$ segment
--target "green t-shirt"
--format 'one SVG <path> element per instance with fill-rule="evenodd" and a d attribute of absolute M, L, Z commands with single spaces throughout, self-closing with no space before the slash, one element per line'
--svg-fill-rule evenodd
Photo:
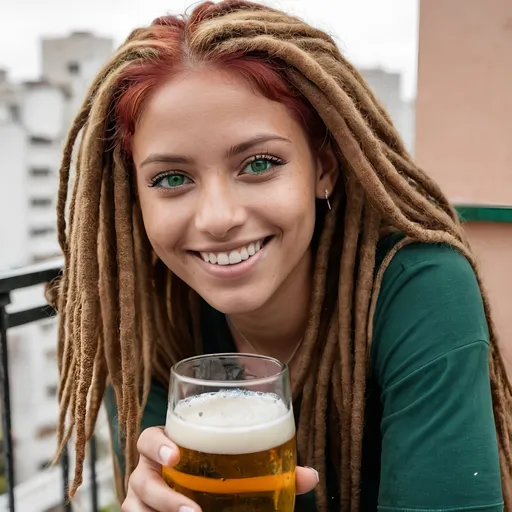
<path fill-rule="evenodd" d="M 454 249 L 443 245 L 429 245 L 417 243 L 405 247 L 398 251 L 385 272 L 374 318 L 374 336 L 371 351 L 371 370 L 367 386 L 361 491 L 361 510 L 389 512 L 499 512 L 503 510 L 499 459 L 490 388 L 489 363 L 489 336 L 481 296 L 474 272 L 466 259 Z M 235 351 L 224 315 L 203 303 L 203 336 L 206 352 Z M 143 428 L 165 424 L 168 391 L 154 381 L 143 417 Z M 394 234 L 380 242 L 376 259 L 379 264 L 400 237 Z M 298 498 L 296 511 L 315 511 L 314 498 L 312 493 Z M 117 432 L 113 394 L 107 393 L 107 406 L 113 429 Z M 333 511 L 339 511 L 339 497 L 335 488 L 330 490 Z M 119 444 L 115 438 L 115 449 L 120 458 Z"/>

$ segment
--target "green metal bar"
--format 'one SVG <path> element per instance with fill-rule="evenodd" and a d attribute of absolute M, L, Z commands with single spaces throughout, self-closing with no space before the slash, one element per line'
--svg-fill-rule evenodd
<path fill-rule="evenodd" d="M 512 223 L 512 206 L 494 206 L 486 205 L 464 204 L 456 204 L 454 206 L 460 217 L 463 222 L 487 222 Z"/>

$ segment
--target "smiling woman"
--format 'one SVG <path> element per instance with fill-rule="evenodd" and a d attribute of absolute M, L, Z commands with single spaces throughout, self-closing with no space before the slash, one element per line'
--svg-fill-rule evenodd
<path fill-rule="evenodd" d="M 160 475 L 162 467 L 178 463 L 178 449 L 159 429 L 165 422 L 170 366 L 196 354 L 238 351 L 270 356 L 289 363 L 296 419 L 299 463 L 317 469 L 297 468 L 297 509 L 355 511 L 468 510 L 494 512 L 512 508 L 512 394 L 473 256 L 454 210 L 436 184 L 411 159 L 384 109 L 329 36 L 286 14 L 255 3 L 232 0 L 198 5 L 189 17 L 166 16 L 134 32 L 97 77 L 71 131 L 63 159 L 58 205 L 59 237 L 66 258 L 62 278 L 50 287 L 60 314 L 60 447 L 75 433 L 77 461 L 72 495 L 80 484 L 86 441 L 91 435 L 103 400 L 109 412 L 122 511 L 199 511 L 187 489 L 169 490 Z M 72 151 L 81 132 L 76 175 L 68 222 L 65 217 Z"/>
<path fill-rule="evenodd" d="M 137 190 L 147 236 L 157 256 L 176 275 L 218 311 L 240 314 L 267 308 L 278 291 L 307 281 L 312 261 L 309 247 L 315 226 L 315 200 L 333 189 L 338 173 L 338 163 L 329 144 L 317 152 L 311 148 L 303 126 L 284 105 L 255 93 L 237 71 L 206 68 L 192 73 L 188 71 L 162 84 L 146 102 L 144 112 L 131 139 L 131 145 Z"/>

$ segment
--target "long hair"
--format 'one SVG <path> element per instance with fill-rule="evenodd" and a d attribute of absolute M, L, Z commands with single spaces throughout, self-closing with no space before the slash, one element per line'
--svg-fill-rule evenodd
<path fill-rule="evenodd" d="M 302 463 L 318 468 L 321 477 L 317 495 L 320 510 L 327 511 L 326 443 L 337 445 L 341 510 L 359 510 L 365 391 L 374 312 L 383 274 L 393 256 L 403 246 L 414 241 L 449 244 L 466 256 L 478 276 L 475 260 L 455 212 L 437 185 L 412 161 L 388 115 L 358 72 L 343 56 L 330 36 L 294 17 L 262 5 L 242 1 L 228 0 L 215 4 L 209 1 L 196 7 L 189 17 L 160 17 L 148 27 L 135 30 L 96 77 L 70 131 L 64 150 L 58 197 L 58 234 L 66 262 L 61 278 L 49 285 L 59 314 L 58 356 L 60 373 L 58 438 L 59 454 L 74 432 L 77 465 L 70 495 L 81 485 L 86 443 L 91 438 L 107 384 L 115 390 L 128 477 L 138 462 L 136 443 L 152 377 L 167 385 L 170 366 L 181 358 L 201 351 L 197 296 L 158 260 L 147 240 L 133 184 L 130 142 L 137 122 L 153 89 L 178 71 L 202 65 L 225 67 L 240 73 L 262 96 L 283 103 L 301 121 L 312 139 L 321 138 L 332 144 L 344 174 L 331 199 L 333 210 L 320 218 L 310 313 L 305 337 L 293 363 L 292 387 L 295 400 L 300 397 L 301 413 L 298 428 L 298 451 Z M 491 385 L 506 508 L 512 510 L 512 390 L 497 343 L 487 300 L 482 290 L 491 335 L 490 354 Z M 394 247 L 375 274 L 376 244 L 386 230 L 401 231 L 406 237 Z M 327 440 L 325 425 L 332 421 L 340 428 L 330 429 L 334 439 Z M 74 181 L 68 201 L 69 182 Z"/>

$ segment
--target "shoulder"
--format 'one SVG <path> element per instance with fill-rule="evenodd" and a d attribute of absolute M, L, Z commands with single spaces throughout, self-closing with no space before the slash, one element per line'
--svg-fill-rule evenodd
<path fill-rule="evenodd" d="M 446 244 L 429 244 L 417 242 L 407 245 L 399 250 L 391 260 L 383 275 L 375 316 L 375 323 L 386 320 L 386 314 L 391 314 L 393 306 L 399 305 L 403 316 L 407 311 L 410 315 L 418 310 L 426 314 L 428 307 L 429 319 L 433 321 L 438 317 L 445 317 L 447 313 L 445 307 L 449 308 L 451 314 L 457 313 L 452 321 L 461 320 L 469 314 L 477 313 L 485 317 L 483 299 L 475 271 L 466 257 L 456 249 Z M 379 244 L 377 266 L 381 265 L 382 261 L 392 248 L 403 237 L 394 235 Z M 488 340 L 488 331 L 485 325 L 481 327 L 485 327 L 479 334 L 479 339 Z"/>
<path fill-rule="evenodd" d="M 384 289 L 400 274 L 411 272 L 414 273 L 418 268 L 425 271 L 438 273 L 439 277 L 446 276 L 457 276 L 478 287 L 475 273 L 467 258 L 456 249 L 446 244 L 429 244 L 421 242 L 413 242 L 400 249 L 393 258 L 386 269 L 382 285 Z M 378 244 L 377 255 L 377 267 L 379 267 L 386 256 L 397 243 L 403 239 L 403 234 L 398 233 L 385 238 Z"/>
<path fill-rule="evenodd" d="M 374 319 L 374 332 L 371 356 L 372 374 L 379 386 L 382 417 L 379 427 L 382 437 L 379 507 L 390 511 L 421 510 L 502 510 L 500 470 L 492 403 L 489 370 L 489 335 L 483 301 L 476 276 L 469 261 L 458 251 L 448 246 L 417 243 L 406 246 L 399 250 L 385 270 Z"/>
<path fill-rule="evenodd" d="M 489 334 L 483 301 L 476 274 L 467 258 L 454 248 L 444 244 L 413 243 L 400 249 L 391 261 L 384 273 L 374 318 L 374 333 L 372 351 L 372 362 L 378 367 L 389 361 L 388 355 L 393 352 L 395 361 L 406 359 L 414 353 L 418 365 L 441 355 L 475 342 L 489 343 Z M 379 245 L 378 264 L 382 261 L 400 237 L 395 235 Z"/>

